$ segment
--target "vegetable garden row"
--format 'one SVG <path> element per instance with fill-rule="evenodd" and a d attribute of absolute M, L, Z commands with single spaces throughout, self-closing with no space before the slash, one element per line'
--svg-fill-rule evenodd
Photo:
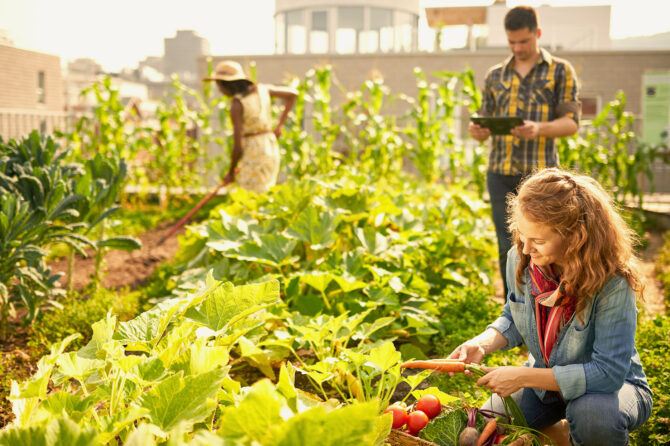
<path fill-rule="evenodd" d="M 485 148 L 466 149 L 453 135 L 453 111 L 456 106 L 479 107 L 472 73 L 438 73 L 435 85 L 417 69 L 417 98 L 398 97 L 409 110 L 402 117 L 384 113 L 391 95 L 381 82 L 368 82 L 337 111 L 329 101 L 333 75 L 328 67 L 315 69 L 293 84 L 302 93 L 282 141 L 282 167 L 288 179 L 262 196 L 234 188 L 203 221 L 189 225 L 173 263 L 163 266 L 141 293 L 142 308 L 123 320 L 111 310 L 99 320 L 91 320 L 89 337 L 74 333 L 50 345 L 30 379 L 11 382 L 10 400 L 15 419 L 0 432 L 0 445 L 26 444 L 355 445 L 424 440 L 443 445 L 458 444 L 461 433 L 469 428 L 490 432 L 482 444 L 541 444 L 547 439 L 529 429 L 512 404 L 508 413 L 494 414 L 476 409 L 487 397 L 470 376 L 431 375 L 432 371 L 406 372 L 407 360 L 446 356 L 456 344 L 478 332 L 500 309 L 492 300 L 496 250 L 488 205 L 482 198 Z M 159 111 L 160 133 L 127 120 L 108 81 L 92 87 L 100 99 L 95 119 L 82 119 L 72 131 L 60 134 L 61 146 L 35 133 L 23 141 L 0 142 L 0 239 L 1 292 L 4 318 L 23 308 L 28 322 L 38 323 L 75 299 L 75 292 L 59 289 L 45 262 L 52 248 L 64 255 L 91 247 L 101 259 L 105 249 L 134 249 L 138 241 L 126 234 L 110 234 L 111 221 L 133 203 L 122 192 L 124 184 L 148 185 L 160 178 L 165 186 L 197 186 L 207 144 L 227 142 L 209 127 L 217 119 L 225 134 L 224 103 L 185 88 L 176 79 L 174 93 Z M 606 108 L 591 135 L 562 141 L 563 159 L 594 174 L 621 199 L 641 199 L 640 176 L 662 151 L 640 144 L 629 154 L 632 120 L 624 111 L 625 98 L 619 97 Z M 667 359 L 668 350 L 650 341 L 668 331 L 666 316 L 642 323 L 649 357 Z M 665 407 L 636 435 L 639 444 L 663 440 Z M 496 354 L 489 364 L 519 363 L 522 356 Z M 141 150 L 150 155 L 150 163 L 128 170 Z M 652 382 L 670 371 L 646 366 Z M 409 158 L 420 175 L 408 174 L 403 166 Z M 346 152 L 332 150 L 337 141 L 346 142 Z M 392 425 L 410 430 L 389 436 Z M 310 118 L 314 133 L 302 130 Z M 198 136 L 186 130 L 196 121 Z M 580 160 L 568 155 L 579 146 Z M 308 102 L 314 114 L 304 115 Z M 84 299 L 102 291 L 93 288 Z"/>

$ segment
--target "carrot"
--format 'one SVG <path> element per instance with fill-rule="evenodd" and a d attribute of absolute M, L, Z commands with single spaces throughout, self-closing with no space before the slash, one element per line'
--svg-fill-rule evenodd
<path fill-rule="evenodd" d="M 403 368 L 419 368 L 436 370 L 442 372 L 465 372 L 465 363 L 459 360 L 447 359 L 435 359 L 433 360 L 418 360 L 405 362 L 400 366 Z"/>
<path fill-rule="evenodd" d="M 487 423 L 482 430 L 477 442 L 477 446 L 483 446 L 487 439 L 496 431 L 497 425 L 496 419 L 492 417 Z"/>

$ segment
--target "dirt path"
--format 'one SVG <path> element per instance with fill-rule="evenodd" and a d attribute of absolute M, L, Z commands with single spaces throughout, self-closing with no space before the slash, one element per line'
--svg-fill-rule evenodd
<path fill-rule="evenodd" d="M 109 250 L 105 257 L 105 272 L 102 282 L 103 287 L 109 289 L 127 286 L 134 288 L 142 285 L 153 272 L 158 265 L 174 256 L 179 247 L 177 236 L 185 232 L 183 227 L 159 246 L 158 243 L 161 237 L 171 228 L 172 222 L 161 225 L 143 234 L 139 238 L 142 243 L 142 248 L 131 252 L 116 250 Z M 73 288 L 79 291 L 91 282 L 95 269 L 95 259 L 91 252 L 88 258 L 77 257 L 75 261 Z M 60 280 L 63 285 L 67 283 L 67 275 L 68 259 L 64 258 L 49 264 L 53 272 L 63 272 L 64 276 Z"/>

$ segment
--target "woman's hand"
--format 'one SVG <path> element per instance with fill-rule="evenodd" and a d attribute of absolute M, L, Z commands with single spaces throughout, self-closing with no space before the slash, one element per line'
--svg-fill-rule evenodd
<path fill-rule="evenodd" d="M 226 185 L 227 184 L 233 183 L 235 180 L 235 171 L 233 170 L 231 170 L 224 176 L 223 181 Z"/>
<path fill-rule="evenodd" d="M 283 127 L 280 125 L 278 125 L 273 131 L 274 134 L 277 139 L 277 141 L 280 137 L 282 133 Z"/>
<path fill-rule="evenodd" d="M 480 343 L 474 339 L 470 339 L 459 346 L 448 356 L 448 359 L 456 359 L 468 363 L 474 363 L 478 364 L 481 363 L 482 359 L 486 352 Z M 450 376 L 454 376 L 453 372 L 449 372 Z M 464 373 L 472 373 L 467 371 Z"/>
<path fill-rule="evenodd" d="M 487 387 L 493 392 L 504 398 L 519 390 L 522 386 L 519 382 L 521 381 L 520 376 L 524 370 L 524 367 L 505 366 L 503 367 L 489 367 L 483 366 L 482 370 L 488 373 L 477 381 L 478 385 Z"/>

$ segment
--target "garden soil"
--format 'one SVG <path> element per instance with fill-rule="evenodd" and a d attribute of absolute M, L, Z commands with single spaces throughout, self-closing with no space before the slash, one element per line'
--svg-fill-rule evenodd
<path fill-rule="evenodd" d="M 178 249 L 178 236 L 184 232 L 184 228 L 181 228 L 161 245 L 157 245 L 163 236 L 172 226 L 173 222 L 163 224 L 152 230 L 146 232 L 139 237 L 143 248 L 129 252 L 118 250 L 108 251 L 105 257 L 105 271 L 102 282 L 102 286 L 107 289 L 115 289 L 126 287 L 133 289 L 144 284 L 157 266 L 173 257 Z M 73 289 L 80 290 L 91 282 L 95 269 L 95 259 L 91 251 L 87 258 L 76 256 L 73 280 Z M 64 258 L 49 264 L 53 273 L 62 272 L 64 276 L 59 280 L 63 286 L 67 281 L 68 258 Z"/>

